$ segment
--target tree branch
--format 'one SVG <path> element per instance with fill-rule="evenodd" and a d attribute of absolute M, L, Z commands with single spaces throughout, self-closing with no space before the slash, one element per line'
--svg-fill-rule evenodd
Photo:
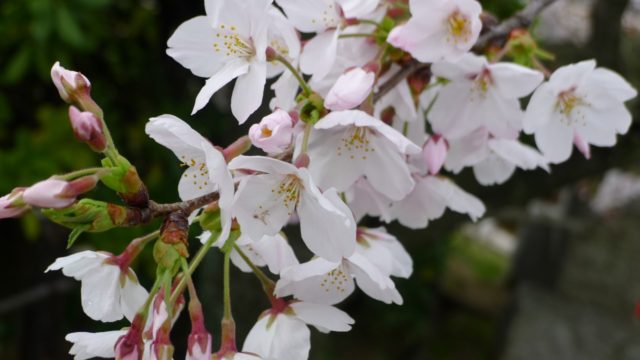
<path fill-rule="evenodd" d="M 154 218 L 161 217 L 177 211 L 183 211 L 188 214 L 199 208 L 215 201 L 219 199 L 219 192 L 213 192 L 191 200 L 167 204 L 159 204 L 153 201 L 149 201 L 149 210 L 151 210 L 151 217 Z"/>
<path fill-rule="evenodd" d="M 402 81 L 418 70 L 431 66 L 428 64 L 421 63 L 414 59 L 413 58 L 410 62 L 405 65 L 402 69 L 392 76 L 383 84 L 379 88 L 378 92 L 375 93 L 373 99 L 374 103 L 378 101 L 391 90 Z"/>
<path fill-rule="evenodd" d="M 492 28 L 480 36 L 474 47 L 475 50 L 480 50 L 484 48 L 492 42 L 499 39 L 506 39 L 514 29 L 529 27 L 536 16 L 543 10 L 557 0 L 531 0 L 524 9 L 517 13 L 513 16 Z"/>

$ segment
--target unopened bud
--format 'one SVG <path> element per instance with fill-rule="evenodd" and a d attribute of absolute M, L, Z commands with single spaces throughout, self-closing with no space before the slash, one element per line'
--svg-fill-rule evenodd
<path fill-rule="evenodd" d="M 352 109 L 363 103 L 366 98 L 370 95 L 375 81 L 375 73 L 356 67 L 346 72 L 340 76 L 327 95 L 324 104 L 327 109 L 336 111 Z"/>
<path fill-rule="evenodd" d="M 442 136 L 438 135 L 433 135 L 427 142 L 423 149 L 423 153 L 422 153 L 424 162 L 430 175 L 434 175 L 438 173 L 442 167 L 445 161 L 447 154 L 448 150 L 448 146 L 446 140 Z"/>
<path fill-rule="evenodd" d="M 177 211 L 168 215 L 165 219 L 160 231 L 160 239 L 155 244 L 153 252 L 154 259 L 157 264 L 167 269 L 175 269 L 179 262 L 181 257 L 188 257 L 188 235 L 189 227 L 187 215 L 181 211 Z"/>
<path fill-rule="evenodd" d="M 11 193 L 4 196 L 0 198 L 0 219 L 15 217 L 17 217 L 21 215 L 30 209 L 30 207 L 24 201 L 22 197 L 25 190 L 25 188 L 15 188 Z"/>
<path fill-rule="evenodd" d="M 128 332 L 117 340 L 115 347 L 115 360 L 137 360 L 141 359 L 144 349 L 142 335 L 143 327 L 141 315 L 136 315 L 131 327 Z"/>
<path fill-rule="evenodd" d="M 69 182 L 63 180 L 53 179 L 47 179 L 31 186 L 24 191 L 23 195 L 23 199 L 27 204 L 43 208 L 65 208 L 76 202 L 76 196 L 72 194 L 67 193 Z"/>
<path fill-rule="evenodd" d="M 298 168 L 306 168 L 309 166 L 310 160 L 310 159 L 307 153 L 301 153 L 296 159 L 294 162 L 294 165 Z"/>
<path fill-rule="evenodd" d="M 91 112 L 82 112 L 74 106 L 70 106 L 69 111 L 69 117 L 74 134 L 77 139 L 86 143 L 91 147 L 91 149 L 97 152 L 103 152 L 106 148 L 106 139 L 103 130 L 102 122 Z"/>
<path fill-rule="evenodd" d="M 278 55 L 277 51 L 271 47 L 267 47 L 265 53 L 267 62 L 268 61 L 275 61 Z"/>
<path fill-rule="evenodd" d="M 143 208 L 147 207 L 149 200 L 149 196 L 147 188 L 140 178 L 135 167 L 124 157 L 118 156 L 115 160 L 107 158 L 102 161 L 102 166 L 111 170 L 107 173 L 101 175 L 101 181 L 110 188 L 116 191 L 121 198 L 129 205 Z"/>
<path fill-rule="evenodd" d="M 284 152 L 291 144 L 293 136 L 293 122 L 291 116 L 285 111 L 278 109 L 271 114 L 265 117 L 257 124 L 252 125 L 249 131 L 249 137 L 253 145 L 261 149 L 270 154 L 276 154 Z"/>
<path fill-rule="evenodd" d="M 68 70 L 61 66 L 57 61 L 51 69 L 51 78 L 61 97 L 66 103 L 72 103 L 82 96 L 90 94 L 91 85 L 89 81 L 85 76 L 78 72 Z"/>

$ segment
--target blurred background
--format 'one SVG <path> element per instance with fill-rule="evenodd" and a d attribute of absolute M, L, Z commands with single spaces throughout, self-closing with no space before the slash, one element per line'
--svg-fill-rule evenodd
<path fill-rule="evenodd" d="M 553 168 L 551 176 L 541 171 L 517 173 L 506 185 L 481 188 L 468 170 L 456 179 L 463 188 L 480 197 L 489 208 L 486 219 L 470 225 L 463 216 L 449 213 L 423 231 L 409 231 L 395 224 L 388 225 L 414 257 L 415 271 L 411 279 L 395 281 L 406 303 L 402 306 L 387 306 L 357 292 L 340 306 L 357 321 L 352 332 L 312 335 L 311 359 L 640 359 L 640 322 L 634 313 L 636 301 L 640 300 L 640 166 L 640 126 L 636 123 L 614 149 L 592 149 L 592 160 L 586 161 L 576 150 L 570 162 Z M 204 12 L 202 1 L 161 0 L 0 0 L 0 195 L 48 176 L 98 164 L 99 157 L 74 140 L 67 118 L 67 110 L 50 81 L 49 70 L 55 61 L 84 73 L 93 83 L 93 96 L 102 107 L 120 151 L 134 163 L 157 202 L 177 201 L 176 185 L 181 171 L 172 154 L 146 137 L 143 126 L 149 117 L 170 113 L 181 117 L 218 145 L 226 145 L 249 129 L 237 126 L 229 111 L 229 87 L 218 93 L 211 105 L 193 117 L 189 116 L 193 101 L 203 82 L 164 54 L 166 40 L 180 23 Z M 127 324 L 103 324 L 91 321 L 81 312 L 79 283 L 55 273 L 42 273 L 56 257 L 64 256 L 67 232 L 36 213 L 0 223 L 0 359 L 67 359 L 70 345 L 63 339 L 68 332 L 112 330 Z M 557 55 L 550 68 L 592 56 L 640 88 L 640 0 L 560 0 L 543 14 L 532 29 L 544 48 Z M 234 271 L 232 281 L 233 308 L 238 325 L 238 338 L 242 340 L 262 310 L 268 306 L 253 276 Z M 196 277 L 210 330 L 218 338 L 221 309 L 221 258 L 219 254 L 211 250 Z M 120 252 L 131 239 L 158 228 L 158 221 L 144 228 L 83 236 L 72 251 L 89 248 Z M 524 6 L 520 0 L 482 0 L 483 7 L 503 19 Z M 144 253 L 134 266 L 143 284 L 149 286 L 155 269 L 149 253 Z M 184 315 L 175 327 L 176 360 L 183 357 L 189 324 Z M 94 198 L 116 201 L 109 192 L 97 190 Z M 640 118 L 640 100 L 629 104 L 636 119 Z"/>

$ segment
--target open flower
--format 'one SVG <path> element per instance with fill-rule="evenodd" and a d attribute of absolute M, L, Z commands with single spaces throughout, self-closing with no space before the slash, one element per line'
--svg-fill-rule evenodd
<path fill-rule="evenodd" d="M 308 154 L 311 160 L 308 169 L 321 188 L 335 187 L 339 191 L 345 191 L 362 176 L 366 176 L 367 179 L 376 190 L 395 200 L 401 199 L 412 190 L 414 183 L 404 158 L 406 154 L 417 154 L 422 150 L 396 130 L 364 112 L 357 110 L 334 111 L 320 120 L 315 126 L 310 138 Z"/>
<path fill-rule="evenodd" d="M 394 28 L 389 35 L 387 41 L 393 45 L 410 53 L 413 57 L 422 62 L 432 62 L 444 60 L 455 60 L 471 49 L 477 39 L 482 27 L 480 16 L 482 9 L 479 3 L 474 0 L 433 0 L 429 1 L 417 0 L 410 0 L 409 4 L 412 17 L 407 23 Z"/>
<path fill-rule="evenodd" d="M 308 262 L 285 269 L 282 273 L 275 290 L 276 295 L 280 297 L 291 295 L 300 300 L 326 304 L 335 304 L 343 300 L 354 291 L 354 279 L 361 290 L 371 297 L 388 304 L 393 303 L 401 305 L 403 301 L 392 280 L 364 256 L 357 252 L 347 258 L 344 258 L 337 262 L 328 261 L 322 258 L 314 258 Z"/>
<path fill-rule="evenodd" d="M 358 230 L 357 244 L 356 251 L 361 254 L 377 267 L 383 274 L 405 278 L 409 278 L 413 271 L 413 262 L 410 256 L 406 250 L 396 237 L 388 233 L 384 227 L 374 229 L 370 228 L 360 227 Z"/>
<path fill-rule="evenodd" d="M 270 13 L 275 10 L 271 4 L 273 0 L 249 0 L 245 1 L 222 0 L 215 2 L 205 1 L 207 16 L 198 16 L 181 24 L 168 41 L 167 54 L 198 76 L 208 79 L 196 98 L 193 113 L 202 109 L 222 86 L 237 78 L 231 101 L 232 113 L 241 124 L 260 106 L 267 77 L 267 68 L 266 49 L 270 44 L 269 32 L 278 30 L 269 27 L 275 22 Z"/>
<path fill-rule="evenodd" d="M 570 157 L 574 142 L 583 153 L 588 154 L 588 144 L 604 147 L 615 146 L 617 134 L 626 134 L 631 124 L 631 115 L 623 103 L 637 96 L 637 91 L 618 74 L 603 68 L 597 68 L 594 59 L 558 68 L 551 76 L 548 82 L 540 86 L 533 95 L 528 105 L 524 120 L 525 133 L 534 134 L 537 146 L 551 163 L 561 163 Z"/>
<path fill-rule="evenodd" d="M 429 221 L 439 218 L 443 215 L 446 208 L 461 213 L 468 214 L 474 221 L 483 215 L 485 211 L 485 206 L 479 199 L 461 189 L 451 180 L 447 178 L 439 176 L 423 176 L 415 174 L 416 185 L 412 192 L 403 199 L 394 203 L 390 210 L 392 218 L 396 219 L 403 225 L 413 229 L 417 229 L 426 227 Z"/>
<path fill-rule="evenodd" d="M 258 354 L 266 359 L 279 359 L 302 360 L 307 359 L 310 348 L 310 333 L 308 325 L 316 326 L 321 332 L 338 331 L 349 331 L 354 320 L 342 311 L 332 306 L 305 302 L 287 302 L 278 298 L 277 307 L 273 307 L 262 314 L 257 322 L 250 331 L 243 346 L 243 351 Z"/>
<path fill-rule="evenodd" d="M 148 293 L 139 283 L 133 270 L 127 267 L 123 269 L 114 260 L 114 256 L 109 254 L 91 251 L 84 251 L 67 256 L 59 258 L 45 270 L 45 272 L 62 269 L 63 274 L 81 281 L 81 300 L 83 309 L 90 318 L 105 322 L 111 322 L 119 320 L 124 316 L 131 321 L 135 314 L 147 299 Z"/>
<path fill-rule="evenodd" d="M 95 358 L 115 358 L 115 345 L 118 339 L 126 334 L 128 330 L 117 330 L 115 331 L 111 331 L 96 333 L 81 332 L 71 333 L 66 336 L 65 339 L 73 344 L 69 352 L 69 354 L 74 356 L 74 360 L 83 360 Z"/>
<path fill-rule="evenodd" d="M 438 96 L 429 114 L 429 119 L 435 131 L 449 139 L 456 139 L 468 134 L 481 126 L 486 127 L 491 134 L 497 137 L 515 137 L 522 128 L 523 114 L 520 105 L 519 99 L 530 94 L 543 80 L 544 76 L 541 72 L 533 70 L 512 63 L 489 63 L 486 58 L 471 54 L 466 54 L 456 62 L 440 62 L 433 65 L 432 70 L 435 75 L 445 78 L 450 81 L 440 89 Z"/>
<path fill-rule="evenodd" d="M 334 192 L 327 195 L 320 193 L 306 168 L 297 168 L 291 164 L 270 158 L 258 156 L 239 156 L 230 162 L 229 168 L 235 170 L 251 170 L 259 173 L 242 178 L 236 195 L 233 208 L 234 214 L 241 226 L 243 232 L 253 239 L 259 239 L 264 235 L 276 235 L 295 212 L 299 215 L 302 238 L 309 249 L 316 254 L 327 259 L 336 260 L 353 253 L 355 246 L 355 223 L 350 212 Z"/>

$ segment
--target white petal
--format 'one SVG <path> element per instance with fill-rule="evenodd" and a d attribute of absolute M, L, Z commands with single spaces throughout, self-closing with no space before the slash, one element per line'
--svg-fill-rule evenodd
<path fill-rule="evenodd" d="M 336 60 L 339 30 L 330 30 L 319 34 L 307 42 L 302 51 L 300 58 L 300 67 L 303 73 L 313 75 L 315 79 L 322 79 L 329 73 Z"/>
<path fill-rule="evenodd" d="M 193 74 L 200 77 L 209 78 L 219 71 L 222 66 L 223 58 L 213 51 L 212 45 L 216 40 L 216 32 L 206 16 L 198 16 L 181 24 L 169 39 L 168 44 L 167 54 L 183 66 L 191 70 Z"/>
<path fill-rule="evenodd" d="M 425 180 L 429 185 L 444 201 L 451 210 L 468 215 L 474 221 L 483 216 L 486 209 L 483 203 L 479 199 L 458 187 L 455 183 L 447 178 L 441 177 L 427 177 Z"/>
<path fill-rule="evenodd" d="M 529 95 L 532 92 L 541 84 L 544 79 L 544 75 L 540 71 L 534 70 L 512 63 L 498 63 L 490 65 L 491 76 L 497 89 L 501 96 L 512 99 L 519 98 Z"/>
<path fill-rule="evenodd" d="M 113 358 L 115 355 L 115 345 L 118 339 L 126 334 L 127 330 L 119 330 L 115 331 L 111 331 L 95 333 L 81 332 L 66 334 L 65 339 L 73 344 L 69 352 L 70 355 L 74 355 L 74 360 L 84 360 L 97 357 L 104 358 Z"/>
<path fill-rule="evenodd" d="M 115 266 L 109 265 L 105 265 L 99 267 L 94 271 L 83 278 L 81 289 L 81 300 L 83 309 L 88 316 L 94 320 L 106 322 L 112 322 L 122 319 L 123 314 L 120 308 L 120 287 L 119 282 L 120 270 Z"/>
<path fill-rule="evenodd" d="M 220 220 L 221 222 L 221 231 L 218 240 L 226 241 L 229 235 L 231 227 L 232 209 L 234 198 L 234 194 L 235 186 L 233 180 L 229 171 L 223 154 L 207 142 L 201 142 L 201 146 L 205 154 L 206 164 L 210 182 L 216 184 L 219 195 L 218 203 L 220 208 L 221 214 Z"/>
<path fill-rule="evenodd" d="M 204 86 L 197 95 L 193 109 L 191 114 L 194 114 L 206 106 L 212 96 L 221 88 L 235 78 L 241 75 L 246 74 L 249 70 L 249 64 L 243 60 L 235 60 L 225 64 L 224 66 L 207 80 Z"/>
<path fill-rule="evenodd" d="M 371 146 L 376 150 L 369 153 L 367 160 L 365 162 L 365 173 L 367 179 L 376 190 L 392 200 L 399 200 L 403 198 L 412 191 L 415 184 L 412 178 L 408 167 L 402 155 L 395 151 L 389 143 L 384 139 L 371 137 Z M 393 173 L 393 177 L 388 175 Z"/>
<path fill-rule="evenodd" d="M 382 273 L 362 255 L 356 253 L 348 259 L 350 271 L 353 271 L 358 287 L 369 296 L 375 299 L 389 304 L 394 303 L 401 305 L 403 302 L 402 298 L 396 289 L 393 281 Z"/>
<path fill-rule="evenodd" d="M 284 175 L 294 173 L 297 171 L 296 167 L 291 164 L 265 156 L 244 156 L 242 155 L 235 158 L 228 164 L 228 169 L 233 170 L 244 169 L 273 174 L 279 174 Z"/>
<path fill-rule="evenodd" d="M 140 285 L 133 270 L 128 270 L 132 273 L 128 274 L 136 280 L 133 281 L 127 277 L 123 288 L 121 288 L 121 308 L 124 315 L 129 321 L 133 321 L 135 315 L 142 307 L 149 296 L 149 294 L 144 287 Z"/>
<path fill-rule="evenodd" d="M 557 99 L 557 94 L 553 91 L 553 86 L 548 83 L 546 83 L 539 86 L 532 96 L 528 104 L 523 121 L 523 128 L 526 133 L 531 134 L 547 124 L 554 116 Z"/>
<path fill-rule="evenodd" d="M 573 142 L 573 130 L 569 127 L 561 123 L 556 117 L 535 132 L 535 138 L 536 144 L 546 158 L 552 163 L 560 163 L 566 161 L 570 156 L 572 152 Z"/>
<path fill-rule="evenodd" d="M 299 215 L 302 238 L 306 245 L 313 253 L 330 261 L 339 261 L 344 257 L 350 256 L 355 250 L 356 225 L 350 210 L 339 197 L 334 188 L 322 195 L 317 191 L 312 191 L 314 185 L 309 181 L 311 189 L 305 189 L 301 196 L 297 210 Z"/>
<path fill-rule="evenodd" d="M 329 28 L 339 26 L 341 20 L 338 14 L 334 1 L 316 0 L 277 0 L 278 5 L 282 7 L 288 18 L 296 28 L 303 32 L 319 32 Z"/>
<path fill-rule="evenodd" d="M 276 191 L 284 179 L 282 176 L 265 174 L 249 176 L 243 179 L 236 193 L 233 208 L 233 213 L 242 227 L 242 231 L 246 233 L 250 238 L 260 238 L 264 235 L 274 235 L 280 231 L 294 211 L 295 202 L 291 201 L 285 202 L 282 195 L 278 195 Z"/>
<path fill-rule="evenodd" d="M 473 166 L 473 170 L 475 177 L 480 184 L 486 186 L 498 184 L 502 184 L 510 178 L 514 172 L 516 167 L 513 163 L 509 162 L 504 159 L 493 154 L 491 154 L 481 162 Z"/>
<path fill-rule="evenodd" d="M 264 235 L 261 240 L 254 242 L 252 246 L 260 255 L 272 273 L 279 274 L 284 269 L 299 264 L 299 263 L 291 247 L 285 238 L 280 233 L 273 236 Z"/>
<path fill-rule="evenodd" d="M 523 170 L 532 170 L 538 167 L 540 167 L 549 172 L 548 162 L 537 150 L 529 146 L 523 144 L 516 140 L 500 139 L 493 139 L 489 141 L 489 148 L 502 158 L 507 160 Z"/>
<path fill-rule="evenodd" d="M 238 77 L 233 92 L 231 100 L 231 109 L 233 114 L 241 125 L 244 123 L 252 113 L 259 108 L 262 103 L 264 88 L 266 81 L 266 73 L 267 67 L 265 62 L 253 62 L 249 68 L 247 73 Z"/>
<path fill-rule="evenodd" d="M 343 300 L 354 291 L 354 283 L 351 275 L 342 263 L 334 263 L 321 258 L 317 258 L 307 262 L 284 270 L 281 274 L 281 279 L 277 282 L 275 293 L 279 296 L 293 295 L 298 299 L 315 303 L 330 304 L 334 304 Z"/>
<path fill-rule="evenodd" d="M 146 133 L 157 142 L 171 150 L 180 160 L 188 164 L 192 159 L 197 160 L 201 159 L 203 156 L 202 150 L 198 144 L 206 139 L 193 129 L 184 121 L 173 115 L 167 114 L 151 118 L 145 127 Z"/>
<path fill-rule="evenodd" d="M 333 306 L 306 302 L 294 302 L 289 306 L 294 310 L 295 316 L 305 322 L 306 324 L 311 325 L 332 331 L 348 331 L 351 329 L 351 325 L 355 322 L 349 315 Z"/>
<path fill-rule="evenodd" d="M 243 345 L 242 351 L 254 353 L 259 355 L 264 358 L 269 358 L 271 355 L 274 342 L 277 341 L 276 337 L 276 326 L 267 326 L 273 321 L 271 325 L 275 325 L 278 320 L 277 318 L 285 315 L 280 315 L 274 319 L 271 315 L 267 315 L 260 318 L 248 333 Z"/>

